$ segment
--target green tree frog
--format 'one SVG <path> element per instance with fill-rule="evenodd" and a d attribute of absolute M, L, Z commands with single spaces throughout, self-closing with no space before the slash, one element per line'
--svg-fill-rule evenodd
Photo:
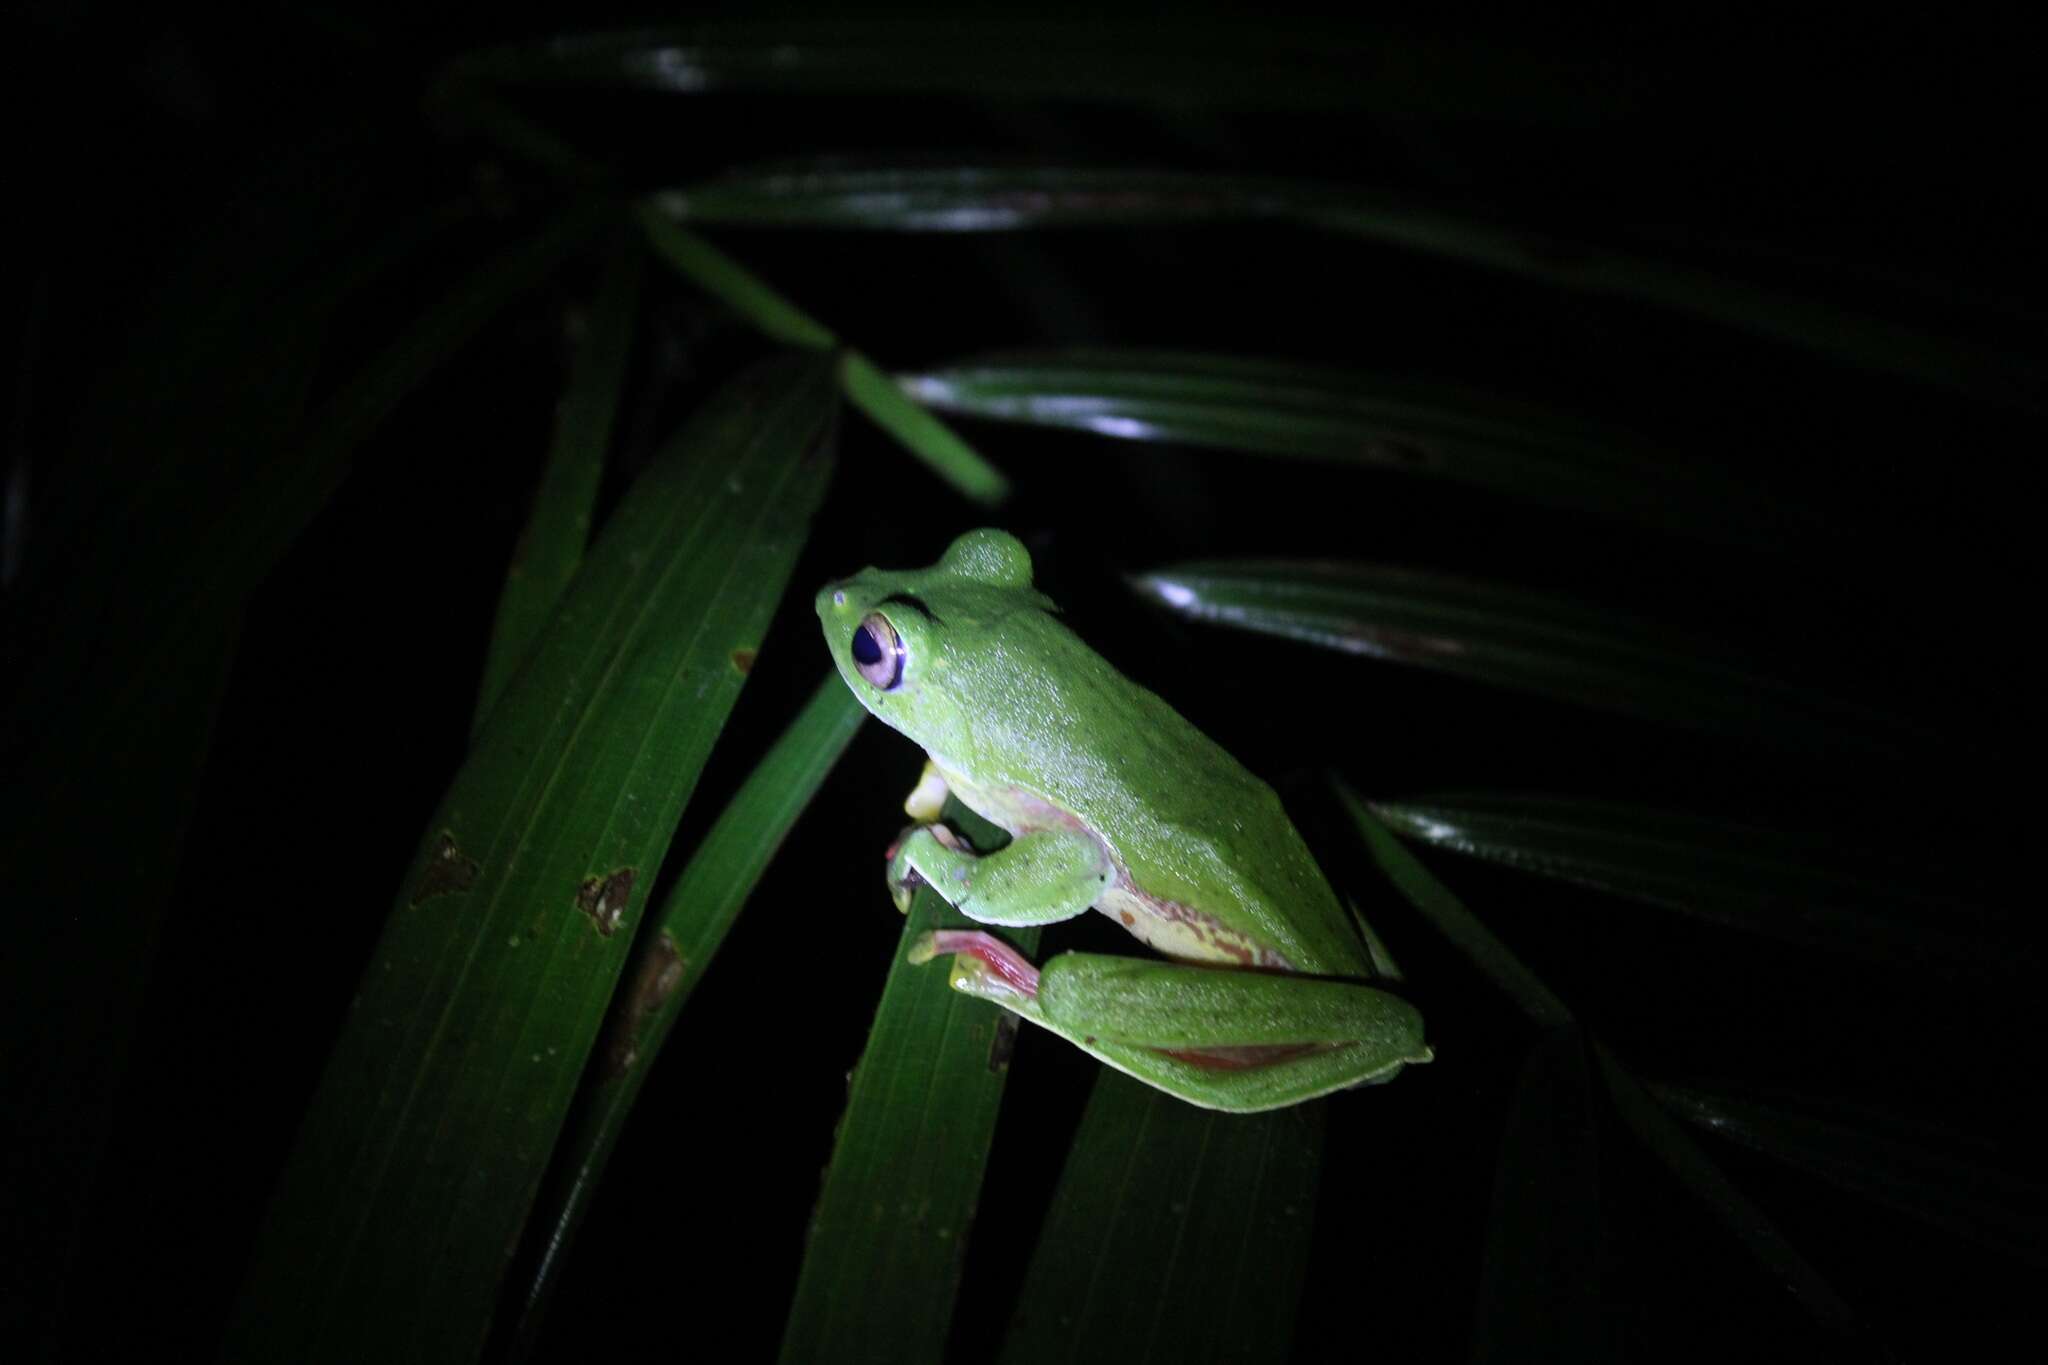
<path fill-rule="evenodd" d="M 823 587 L 815 603 L 831 654 L 847 685 L 870 712 L 926 749 L 928 764 L 904 808 L 917 821 L 890 851 L 887 883 L 900 910 L 923 882 L 971 920 L 995 926 L 1045 925 L 1098 908 L 1169 961 L 1075 953 L 1055 955 L 1040 970 L 992 933 L 950 930 L 924 935 L 910 950 L 913 963 L 951 955 L 953 987 L 1008 1009 L 1144 1082 L 1202 1107 L 1247 1113 L 1299 1103 L 1344 1087 L 1389 1079 L 1405 1065 L 1431 1060 L 1418 1011 L 1402 997 L 1364 982 L 1384 975 L 1272 790 L 1154 694 L 1124 677 L 1062 624 L 1051 601 L 1033 588 L 1029 552 L 1009 533 L 982 529 L 958 537 L 934 567 L 903 572 L 871 569 Z M 1004 848 L 979 856 L 937 818 L 948 791 L 1013 837 Z"/>

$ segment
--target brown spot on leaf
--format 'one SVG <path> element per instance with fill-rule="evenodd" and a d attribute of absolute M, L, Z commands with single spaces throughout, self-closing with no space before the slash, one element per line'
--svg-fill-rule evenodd
<path fill-rule="evenodd" d="M 614 1008 L 603 1053 L 606 1080 L 622 1077 L 635 1066 L 663 1007 L 683 981 L 687 966 L 672 936 L 664 929 L 635 966 L 630 986 Z"/>
<path fill-rule="evenodd" d="M 576 897 L 577 908 L 590 917 L 601 936 L 609 937 L 617 930 L 637 876 L 635 869 L 624 868 L 601 877 L 595 875 L 584 878 Z"/>
<path fill-rule="evenodd" d="M 750 648 L 741 648 L 733 650 L 730 656 L 732 662 L 737 671 L 743 676 L 749 674 L 757 656 L 757 651 Z"/>
<path fill-rule="evenodd" d="M 1131 912 L 1127 911 L 1119 911 L 1119 916 L 1124 926 L 1128 928 L 1136 924 L 1135 916 Z"/>
<path fill-rule="evenodd" d="M 467 891 L 475 882 L 480 871 L 480 864 L 462 853 L 452 832 L 444 829 L 438 835 L 426 865 L 420 873 L 413 893 L 407 904 L 415 906 L 435 897 Z"/>

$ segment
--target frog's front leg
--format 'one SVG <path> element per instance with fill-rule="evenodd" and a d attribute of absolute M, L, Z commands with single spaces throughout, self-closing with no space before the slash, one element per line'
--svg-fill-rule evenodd
<path fill-rule="evenodd" d="M 943 825 L 928 825 L 907 831 L 891 854 L 887 884 L 899 909 L 906 912 L 916 884 L 926 883 L 959 912 L 980 922 L 1018 926 L 1044 924 L 1071 918 L 1089 909 L 1108 887 L 1114 874 L 1107 852 L 1098 841 L 1074 830 L 1046 830 L 1022 834 L 1000 849 L 984 855 L 975 854 Z"/>
<path fill-rule="evenodd" d="M 1061 954 L 1038 969 L 991 935 L 969 931 L 944 931 L 924 936 L 911 950 L 913 962 L 953 953 L 953 988 L 990 1000 L 1066 1038 L 1119 1070 L 1198 1106 L 1247 1113 L 1295 1104 L 1341 1088 L 1389 1079 L 1405 1065 L 1430 1061 L 1419 1012 L 1401 997 L 1359 982 L 1279 973 L 1252 972 L 1080 953 Z"/>

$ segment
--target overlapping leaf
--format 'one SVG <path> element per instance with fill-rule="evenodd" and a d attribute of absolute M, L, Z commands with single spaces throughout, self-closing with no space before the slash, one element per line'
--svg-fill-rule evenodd
<path fill-rule="evenodd" d="M 521 1355 L 531 1347 L 572 1241 L 655 1058 L 770 860 L 867 715 L 837 675 L 828 676 L 805 708 L 757 765 L 703 839 L 657 913 L 658 930 L 639 947 L 624 990 L 614 999 L 596 1061 L 534 1212 L 540 1254 L 530 1282 L 519 1288 L 517 1319 L 511 1329 Z"/>
<path fill-rule="evenodd" d="M 627 495 L 451 787 L 406 878 L 260 1235 L 227 1350 L 232 1360 L 468 1358 L 479 1348 L 515 1238 L 525 1218 L 672 830 L 749 667 L 826 483 L 832 391 L 830 369 L 811 357 L 776 360 L 730 386 L 687 426 Z"/>

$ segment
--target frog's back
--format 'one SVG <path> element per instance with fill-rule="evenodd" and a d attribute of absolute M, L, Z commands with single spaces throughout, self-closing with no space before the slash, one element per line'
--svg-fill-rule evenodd
<path fill-rule="evenodd" d="M 1371 971 L 1348 917 L 1271 788 L 1154 694 L 1122 675 L 1042 610 L 1010 615 L 987 644 L 954 664 L 978 672 L 981 695 L 1003 698 L 977 719 L 974 754 L 958 758 L 995 783 L 1035 794 L 1106 841 L 1127 876 L 1125 884 L 1101 906 L 1135 933 L 1171 955 L 1269 966 L 1277 959 L 1294 970 L 1341 975 L 1367 975 Z M 1247 959 L 1246 941 L 1266 950 Z"/>

